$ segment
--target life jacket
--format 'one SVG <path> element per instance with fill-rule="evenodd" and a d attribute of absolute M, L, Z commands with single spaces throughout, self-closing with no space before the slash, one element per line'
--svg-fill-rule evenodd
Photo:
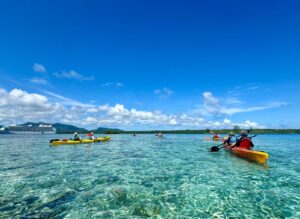
<path fill-rule="evenodd" d="M 242 139 L 242 140 L 239 145 L 239 148 L 248 149 L 252 149 L 250 148 L 254 145 L 253 144 L 249 138 L 246 138 Z"/>

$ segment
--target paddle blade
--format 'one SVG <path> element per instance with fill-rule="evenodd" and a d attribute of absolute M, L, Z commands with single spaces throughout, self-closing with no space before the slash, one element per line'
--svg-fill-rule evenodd
<path fill-rule="evenodd" d="M 219 151 L 219 147 L 215 146 L 214 146 L 210 148 L 210 152 L 218 152 Z"/>

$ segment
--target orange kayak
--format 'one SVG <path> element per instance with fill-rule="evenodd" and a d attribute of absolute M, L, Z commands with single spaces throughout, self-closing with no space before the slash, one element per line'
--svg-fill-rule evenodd
<path fill-rule="evenodd" d="M 265 152 L 261 151 L 259 151 L 243 149 L 236 147 L 232 148 L 227 146 L 225 146 L 224 149 L 229 152 L 230 152 L 235 155 L 248 160 L 251 161 L 257 162 L 261 164 L 264 164 L 267 160 L 269 156 L 269 154 Z"/>

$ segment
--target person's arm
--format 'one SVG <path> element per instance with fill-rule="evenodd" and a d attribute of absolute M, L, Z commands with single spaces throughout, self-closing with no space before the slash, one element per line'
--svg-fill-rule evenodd
<path fill-rule="evenodd" d="M 254 145 L 252 141 L 250 139 L 250 144 L 251 148 L 255 146 Z"/>
<path fill-rule="evenodd" d="M 242 140 L 242 138 L 238 139 L 237 139 L 236 143 L 231 147 L 239 147 L 240 144 Z"/>
<path fill-rule="evenodd" d="M 224 145 L 229 146 L 230 146 L 231 141 L 231 137 L 229 137 L 224 141 Z"/>

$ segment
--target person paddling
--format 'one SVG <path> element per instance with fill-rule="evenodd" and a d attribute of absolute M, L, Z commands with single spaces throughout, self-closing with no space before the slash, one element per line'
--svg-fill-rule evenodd
<path fill-rule="evenodd" d="M 223 144 L 226 146 L 230 146 L 234 144 L 235 143 L 234 136 L 235 136 L 233 132 L 230 132 L 228 138 L 225 140 Z"/>
<path fill-rule="evenodd" d="M 80 139 L 77 132 L 74 132 L 73 136 L 73 140 L 77 141 L 81 140 Z"/>
<path fill-rule="evenodd" d="M 232 146 L 230 147 L 238 147 L 244 149 L 251 150 L 254 145 L 251 139 L 251 138 L 248 137 L 248 132 L 246 130 L 242 130 L 240 136 L 240 138 L 236 140 L 238 141 Z"/>
<path fill-rule="evenodd" d="M 248 132 L 244 130 L 243 130 L 239 136 L 241 136 L 240 137 L 235 144 L 231 145 L 232 144 L 228 145 L 228 142 L 230 141 L 226 141 L 221 144 L 216 146 L 212 146 L 209 151 L 212 152 L 217 152 L 222 148 L 230 148 L 239 147 L 240 149 L 251 150 L 254 145 L 251 139 L 258 135 L 256 135 L 249 137 L 248 136 Z M 235 135 L 232 135 L 230 139 L 231 143 L 233 141 L 232 138 Z"/>
<path fill-rule="evenodd" d="M 94 133 L 92 132 L 86 135 L 89 137 L 89 140 L 95 140 Z"/>
<path fill-rule="evenodd" d="M 219 140 L 219 136 L 218 133 L 215 133 L 213 137 L 213 140 Z"/>

